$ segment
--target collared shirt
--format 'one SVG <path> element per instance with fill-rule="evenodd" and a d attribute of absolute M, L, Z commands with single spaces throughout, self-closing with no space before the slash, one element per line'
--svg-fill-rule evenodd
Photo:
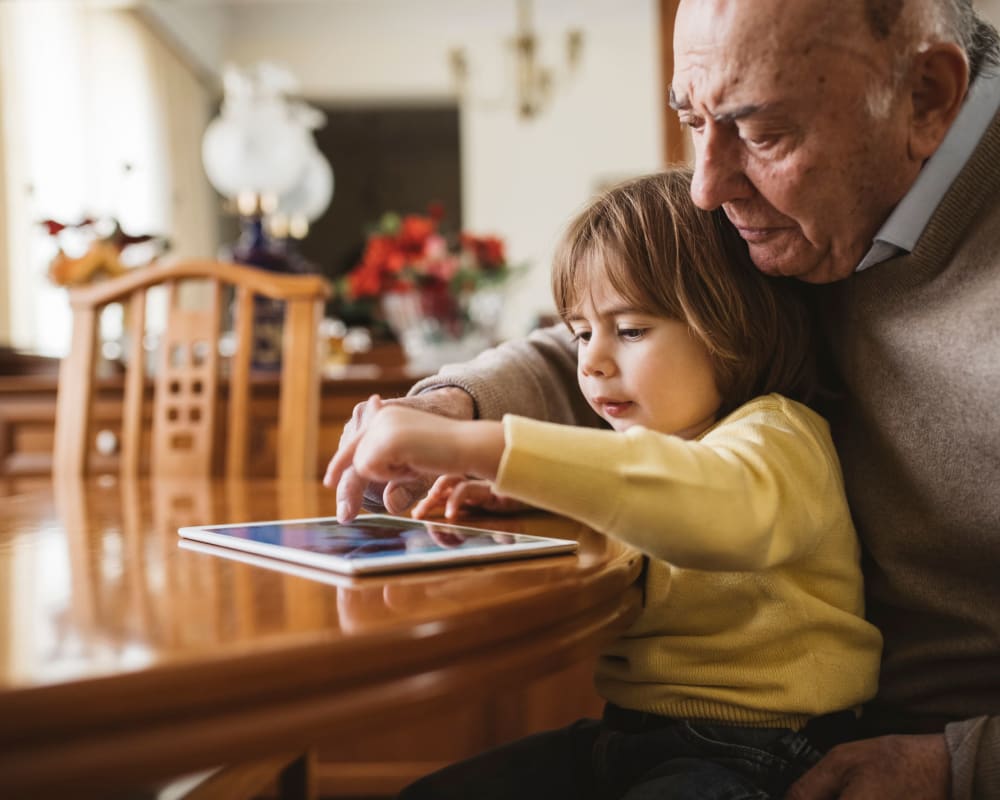
<path fill-rule="evenodd" d="M 874 237 L 872 246 L 856 269 L 861 271 L 904 252 L 911 252 L 937 206 L 973 152 L 1000 107 L 1000 71 L 987 66 L 975 80 L 960 111 L 937 151 L 925 163 L 912 187 L 898 204 Z"/>

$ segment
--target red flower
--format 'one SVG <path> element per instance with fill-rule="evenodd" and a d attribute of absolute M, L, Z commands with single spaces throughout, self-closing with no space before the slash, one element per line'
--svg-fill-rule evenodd
<path fill-rule="evenodd" d="M 492 236 L 477 236 L 463 232 L 461 236 L 462 248 L 472 253 L 478 264 L 487 269 L 495 269 L 504 265 L 506 261 L 504 242 L 500 238 Z"/>
<path fill-rule="evenodd" d="M 383 262 L 377 259 L 366 258 L 348 276 L 351 294 L 355 297 L 377 296 L 383 289 L 383 276 L 385 271 Z"/>
<path fill-rule="evenodd" d="M 469 234 L 460 235 L 457 251 L 438 230 L 438 223 L 445 213 L 440 204 L 432 204 L 427 215 L 410 214 L 402 217 L 393 213 L 384 214 L 375 233 L 370 234 L 360 261 L 349 274 L 346 284 L 353 298 L 374 297 L 389 291 L 405 291 L 417 287 L 433 287 L 445 296 L 476 286 L 475 274 L 487 271 L 496 273 L 506 267 L 503 241 L 495 236 L 479 237 Z M 455 283 L 461 277 L 461 285 Z"/>
<path fill-rule="evenodd" d="M 397 243 L 402 251 L 418 256 L 423 253 L 425 243 L 429 237 L 437 232 L 437 224 L 432 218 L 414 215 L 408 215 L 403 218 L 397 238 Z"/>

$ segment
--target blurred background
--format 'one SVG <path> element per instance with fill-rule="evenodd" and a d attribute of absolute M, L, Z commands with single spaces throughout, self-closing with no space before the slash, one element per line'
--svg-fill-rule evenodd
<path fill-rule="evenodd" d="M 502 237 L 508 262 L 522 266 L 507 284 L 500 334 L 518 336 L 551 311 L 547 264 L 563 225 L 595 191 L 613 181 L 658 169 L 666 161 L 663 44 L 675 3 L 656 0 L 418 0 L 6 0 L 0 4 L 0 344 L 56 357 L 66 352 L 70 327 L 64 289 L 47 276 L 55 246 L 44 219 L 74 226 L 82 220 L 115 221 L 128 236 L 153 235 L 169 243 L 169 257 L 213 257 L 233 244 L 240 232 L 234 202 L 212 187 L 203 162 L 203 137 L 223 101 L 225 68 L 272 64 L 292 78 L 287 93 L 323 113 L 326 122 L 312 133 L 334 176 L 332 197 L 295 248 L 314 268 L 332 278 L 344 275 L 359 261 L 369 227 L 386 212 L 441 214 L 441 227 Z"/>
<path fill-rule="evenodd" d="M 273 65 L 281 93 L 318 112 L 323 122 L 311 128 L 311 138 L 331 169 L 331 182 L 313 202 L 307 231 L 284 232 L 301 262 L 337 281 L 362 259 L 368 232 L 386 214 L 434 214 L 443 231 L 468 230 L 503 241 L 507 263 L 518 266 L 507 280 L 499 336 L 520 336 L 552 312 L 547 269 L 558 236 L 568 220 L 600 187 L 689 157 L 689 148 L 664 100 L 670 75 L 672 19 L 677 0 L 258 0 L 1 0 L 0 5 L 0 346 L 60 357 L 67 349 L 70 317 L 63 288 L 48 275 L 57 247 L 74 255 L 64 231 L 56 243 L 52 230 L 90 220 L 89 237 L 155 237 L 130 255 L 137 265 L 168 246 L 171 259 L 229 254 L 241 231 L 237 199 L 210 183 L 202 153 L 206 130 L 223 109 L 226 69 Z M 1000 0 L 977 0 L 976 5 L 995 22 L 1000 20 Z M 267 198 L 260 193 L 247 208 L 258 211 Z"/>

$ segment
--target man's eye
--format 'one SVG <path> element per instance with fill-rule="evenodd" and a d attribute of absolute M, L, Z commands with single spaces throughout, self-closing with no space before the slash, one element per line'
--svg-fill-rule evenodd
<path fill-rule="evenodd" d="M 617 331 L 619 336 L 628 341 L 635 341 L 641 339 L 647 329 L 641 328 L 621 328 Z"/>
<path fill-rule="evenodd" d="M 703 118 L 697 117 L 683 116 L 678 119 L 681 125 L 695 132 L 700 132 L 704 126 L 704 122 Z"/>
<path fill-rule="evenodd" d="M 741 132 L 740 137 L 744 142 L 757 149 L 766 149 L 771 147 L 778 143 L 779 137 L 773 134 L 754 134 L 747 132 Z"/>

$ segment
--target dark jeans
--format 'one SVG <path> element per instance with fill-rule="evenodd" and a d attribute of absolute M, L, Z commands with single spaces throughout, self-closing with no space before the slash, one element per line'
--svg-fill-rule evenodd
<path fill-rule="evenodd" d="M 840 715 L 833 724 L 812 727 L 820 736 L 810 740 L 809 731 L 796 732 L 783 728 L 749 728 L 673 719 L 608 707 L 602 720 L 580 720 L 567 727 L 530 736 L 450 766 L 417 781 L 399 795 L 400 800 L 458 800 L 612 800 L 650 800 L 661 798 L 676 800 L 764 800 L 782 797 L 789 786 L 821 757 L 823 751 L 840 739 L 850 738 Z"/>

